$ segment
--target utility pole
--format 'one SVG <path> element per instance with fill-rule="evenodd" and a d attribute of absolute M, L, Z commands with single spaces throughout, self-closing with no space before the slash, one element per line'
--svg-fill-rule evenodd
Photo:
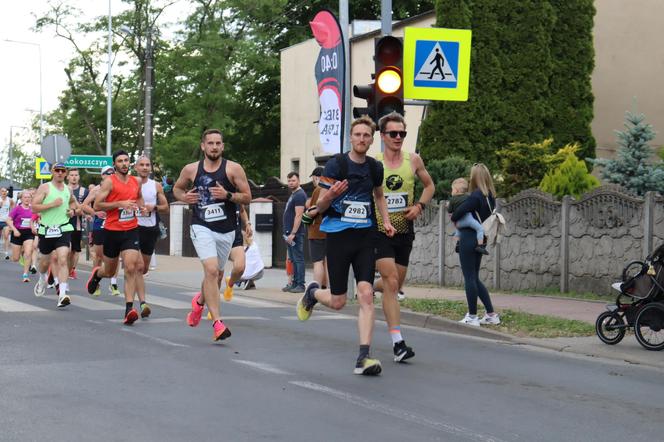
<path fill-rule="evenodd" d="M 152 35 L 152 27 L 150 26 L 147 30 L 145 60 L 145 83 L 144 114 L 144 154 L 151 159 L 152 155 L 152 138 L 153 133 L 152 122 L 152 88 L 153 58 Z"/>

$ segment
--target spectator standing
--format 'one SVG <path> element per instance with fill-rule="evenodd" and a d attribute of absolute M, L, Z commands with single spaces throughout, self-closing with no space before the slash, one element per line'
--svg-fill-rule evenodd
<path fill-rule="evenodd" d="M 305 290 L 305 280 L 304 246 L 305 232 L 304 226 L 302 223 L 302 217 L 307 199 L 306 194 L 300 186 L 300 181 L 299 174 L 295 172 L 290 172 L 287 176 L 289 189 L 292 192 L 287 202 L 283 217 L 283 236 L 288 246 L 288 257 L 293 262 L 294 270 L 293 282 L 290 287 L 285 287 L 286 291 L 293 293 L 303 293 Z"/>

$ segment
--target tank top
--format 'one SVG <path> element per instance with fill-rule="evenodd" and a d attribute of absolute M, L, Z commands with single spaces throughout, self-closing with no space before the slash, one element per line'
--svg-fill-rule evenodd
<path fill-rule="evenodd" d="M 1 202 L 0 207 L 0 222 L 5 222 L 7 219 L 9 215 L 11 207 L 11 198 L 7 197 Z"/>
<path fill-rule="evenodd" d="M 136 228 L 138 224 L 135 211 L 115 208 L 108 211 L 106 221 L 103 227 L 107 230 L 116 231 L 127 231 Z M 136 178 L 132 176 L 128 176 L 129 180 L 125 183 L 119 180 L 115 174 L 110 177 L 113 184 L 113 189 L 106 198 L 106 202 L 114 202 L 128 200 L 137 200 L 139 192 L 139 183 Z"/>
<path fill-rule="evenodd" d="M 148 179 L 146 183 L 142 184 L 141 188 L 141 192 L 145 205 L 157 205 L 157 192 L 156 183 L 153 179 Z M 156 218 L 156 207 L 154 210 L 145 216 L 141 215 L 138 216 L 138 225 L 146 227 L 153 227 L 157 225 Z"/>
<path fill-rule="evenodd" d="M 235 230 L 237 225 L 237 213 L 238 209 L 235 203 L 225 200 L 217 200 L 212 197 L 209 189 L 215 186 L 218 181 L 229 193 L 238 191 L 228 178 L 226 174 L 227 160 L 223 158 L 219 169 L 213 172 L 208 172 L 204 170 L 204 160 L 199 161 L 196 177 L 194 181 L 194 186 L 199 194 L 199 202 L 193 206 L 192 224 L 202 225 L 213 231 L 220 233 L 227 233 Z"/>
<path fill-rule="evenodd" d="M 68 186 L 64 185 L 62 190 L 57 189 L 51 181 L 47 184 L 49 188 L 48 193 L 43 200 L 41 204 L 49 204 L 58 198 L 62 198 L 62 203 L 60 206 L 51 208 L 41 212 L 40 226 L 38 232 L 39 234 L 44 235 L 46 232 L 46 227 L 59 227 L 60 232 L 67 232 L 75 230 L 69 222 L 69 218 L 67 214 L 69 207 L 69 202 L 71 195 Z M 57 232 L 52 235 L 57 236 Z"/>
<path fill-rule="evenodd" d="M 412 168 L 410 158 L 410 153 L 402 151 L 402 161 L 398 168 L 392 169 L 388 167 L 384 160 L 384 154 L 381 152 L 376 155 L 376 160 L 383 162 L 384 172 L 383 191 L 386 199 L 390 221 L 397 233 L 410 233 L 414 231 L 413 226 L 413 222 L 408 220 L 404 214 L 404 210 L 409 206 L 413 206 L 415 177 Z M 376 210 L 379 231 L 384 232 L 384 230 L 380 213 Z"/>

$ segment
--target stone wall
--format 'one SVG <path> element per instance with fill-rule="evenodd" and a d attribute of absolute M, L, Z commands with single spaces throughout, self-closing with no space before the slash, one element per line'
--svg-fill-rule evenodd
<path fill-rule="evenodd" d="M 615 186 L 603 186 L 575 200 L 569 196 L 558 202 L 550 195 L 534 189 L 524 191 L 508 200 L 498 200 L 499 211 L 506 219 L 508 230 L 501 244 L 490 250 L 490 255 L 482 260 L 481 277 L 489 286 L 506 290 L 539 290 L 558 286 L 563 291 L 588 291 L 607 294 L 611 283 L 618 278 L 623 268 L 629 261 L 644 258 L 647 253 L 664 241 L 664 199 L 649 193 L 645 198 L 634 196 Z M 414 283 L 440 284 L 448 286 L 462 286 L 463 282 L 457 255 L 454 251 L 453 227 L 442 201 L 438 205 L 432 204 L 416 225 L 417 234 L 411 259 L 408 280 Z"/>

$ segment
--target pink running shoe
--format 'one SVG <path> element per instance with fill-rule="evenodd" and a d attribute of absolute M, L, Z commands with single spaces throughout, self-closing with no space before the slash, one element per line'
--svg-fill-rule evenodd
<path fill-rule="evenodd" d="M 222 320 L 218 320 L 213 323 L 213 327 L 214 333 L 213 340 L 216 341 L 223 340 L 231 336 L 231 333 L 229 328 L 225 326 Z"/>
<path fill-rule="evenodd" d="M 201 292 L 199 292 L 192 298 L 192 310 L 187 315 L 187 324 L 192 327 L 196 327 L 200 323 L 204 307 L 197 302 L 201 296 Z"/>

